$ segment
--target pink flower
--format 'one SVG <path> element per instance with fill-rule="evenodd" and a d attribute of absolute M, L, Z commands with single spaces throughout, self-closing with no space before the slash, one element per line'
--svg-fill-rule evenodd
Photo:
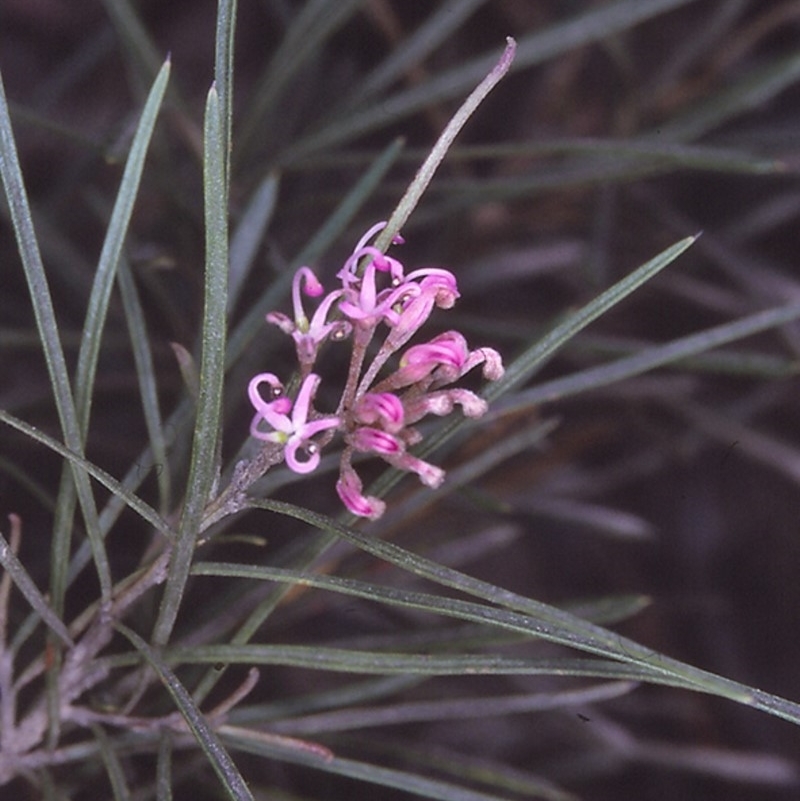
<path fill-rule="evenodd" d="M 272 312 L 266 315 L 267 321 L 276 325 L 295 340 L 300 365 L 310 369 L 315 360 L 321 343 L 328 338 L 341 339 L 347 336 L 351 330 L 348 322 L 339 320 L 328 322 L 328 316 L 334 303 L 343 295 L 343 290 L 336 290 L 330 293 L 324 298 L 315 311 L 310 322 L 304 310 L 301 294 L 301 283 L 305 294 L 311 297 L 319 297 L 325 290 L 309 267 L 300 267 L 295 274 L 292 286 L 292 295 L 294 320 L 280 312 Z"/>
<path fill-rule="evenodd" d="M 408 348 L 401 358 L 399 368 L 373 388 L 378 391 L 392 391 L 419 383 L 424 385 L 423 389 L 437 388 L 454 382 L 478 365 L 483 364 L 483 376 L 490 380 L 496 380 L 502 376 L 504 371 L 501 358 L 498 352 L 491 348 L 481 348 L 470 351 L 463 335 L 456 331 L 446 331 L 428 342 Z"/>
<path fill-rule="evenodd" d="M 455 276 L 448 270 L 432 267 L 415 270 L 405 275 L 402 263 L 367 243 L 387 224 L 380 221 L 363 235 L 337 275 L 342 287 L 324 296 L 309 322 L 301 296 L 320 297 L 325 291 L 309 267 L 301 267 L 295 275 L 292 288 L 293 318 L 275 311 L 266 317 L 295 339 L 302 382 L 294 402 L 286 396 L 284 387 L 273 373 L 263 373 L 252 378 L 248 391 L 255 413 L 251 426 L 252 436 L 282 445 L 287 465 L 298 474 L 312 472 L 320 462 L 319 444 L 312 439 L 322 431 L 330 432 L 319 439 L 327 443 L 336 428 L 342 431 L 345 442 L 336 489 L 346 508 L 356 515 L 376 520 L 386 510 L 383 500 L 364 494 L 362 481 L 350 462 L 355 452 L 376 456 L 398 469 L 415 473 L 424 485 L 439 488 L 446 474 L 442 469 L 409 453 L 407 449 L 422 440 L 422 433 L 412 425 L 428 415 L 447 416 L 458 404 L 466 417 L 479 417 L 486 412 L 487 403 L 472 391 L 459 387 L 446 387 L 480 364 L 485 378 L 495 380 L 504 374 L 500 355 L 490 347 L 470 350 L 463 334 L 450 330 L 426 342 L 406 348 L 395 371 L 380 380 L 388 362 L 426 322 L 434 307 L 450 309 L 459 297 Z M 345 384 L 335 415 L 320 416 L 312 405 L 321 378 L 311 370 L 322 341 L 353 332 L 352 353 Z M 389 328 L 383 342 L 376 350 L 369 347 L 381 322 Z M 335 306 L 350 321 L 329 319 Z M 404 241 L 396 235 L 395 244 Z"/>
<path fill-rule="evenodd" d="M 284 395 L 283 385 L 273 373 L 262 373 L 250 380 L 248 387 L 248 395 L 251 402 L 256 411 L 256 415 L 251 425 L 251 435 L 264 439 L 257 427 L 262 419 L 275 429 L 279 429 L 291 408 L 292 404 L 290 399 Z M 262 384 L 269 384 L 269 399 L 265 400 L 262 396 L 260 388 Z"/>
<path fill-rule="evenodd" d="M 378 425 L 385 430 L 394 433 L 400 431 L 404 425 L 404 410 L 402 402 L 396 395 L 389 393 L 367 393 L 361 397 L 353 411 L 353 417 L 359 424 Z"/>
<path fill-rule="evenodd" d="M 482 375 L 488 380 L 497 380 L 502 377 L 504 373 L 504 369 L 501 356 L 495 349 L 487 347 L 483 347 L 469 352 L 467 357 L 461 367 L 460 373 L 456 378 L 451 380 L 456 380 L 477 366 L 483 364 Z M 450 383 L 451 381 L 442 380 L 437 376 L 433 386 L 440 386 L 445 383 Z"/>
<path fill-rule="evenodd" d="M 481 417 L 488 409 L 487 402 L 471 391 L 461 388 L 453 388 L 424 394 L 409 398 L 404 401 L 407 424 L 413 424 L 429 414 L 437 416 L 446 416 L 452 412 L 456 404 L 460 405 L 465 416 L 471 418 Z"/>
<path fill-rule="evenodd" d="M 419 284 L 426 292 L 432 295 L 436 306 L 445 309 L 452 308 L 460 295 L 455 277 L 452 272 L 442 268 L 435 268 L 431 267 L 414 270 L 405 277 L 405 282 L 410 283 L 420 278 Z"/>
<path fill-rule="evenodd" d="M 399 319 L 399 315 L 395 307 L 405 301 L 417 292 L 416 288 L 410 290 L 405 285 L 385 289 L 379 292 L 376 291 L 374 266 L 370 263 L 366 268 L 364 277 L 359 284 L 350 289 L 344 291 L 344 298 L 339 305 L 339 310 L 356 325 L 368 329 L 374 329 L 381 321 L 385 321 L 389 326 L 395 325 Z"/>
<path fill-rule="evenodd" d="M 386 221 L 380 221 L 371 227 L 362 237 L 356 245 L 351 255 L 344 264 L 337 276 L 342 282 L 345 288 L 359 279 L 358 273 L 359 263 L 364 256 L 371 255 L 374 266 L 380 271 L 390 273 L 392 283 L 396 285 L 402 281 L 404 270 L 402 264 L 373 247 L 365 244 L 387 225 Z M 396 234 L 391 241 L 395 244 L 401 244 L 405 241 L 401 235 Z"/>
<path fill-rule="evenodd" d="M 456 380 L 461 374 L 461 370 L 469 356 L 466 340 L 459 332 L 449 331 L 434 338 L 427 343 L 410 347 L 401 357 L 399 370 L 395 374 L 395 382 L 400 386 L 406 386 L 415 383 L 437 371 L 439 375 L 451 377 L 451 381 Z"/>
<path fill-rule="evenodd" d="M 385 346 L 393 352 L 403 346 L 420 328 L 427 320 L 435 306 L 442 308 L 451 308 L 459 296 L 455 277 L 449 271 L 437 268 L 427 268 L 411 272 L 397 290 L 406 290 L 401 294 L 402 302 L 400 311 L 396 313 Z M 414 279 L 418 277 L 423 279 L 417 283 Z"/>
<path fill-rule="evenodd" d="M 275 397 L 276 390 L 282 393 L 282 386 L 274 374 L 264 373 L 254 377 L 249 383 L 248 392 L 250 400 L 256 411 L 250 427 L 251 436 L 285 445 L 284 453 L 287 466 L 295 472 L 303 474 L 311 472 L 318 466 L 321 457 L 318 446 L 311 439 L 321 431 L 337 427 L 341 424 L 338 417 L 325 417 L 311 421 L 307 420 L 312 411 L 312 401 L 321 378 L 313 373 L 309 374 L 302 383 L 295 402 L 282 395 Z M 273 397 L 272 401 L 265 401 L 260 392 L 260 384 L 269 383 Z M 273 430 L 263 431 L 260 426 L 262 421 L 266 422 Z"/>
<path fill-rule="evenodd" d="M 366 244 L 376 233 L 385 227 L 386 222 L 379 222 L 367 231 L 356 246 L 353 252 L 336 276 L 342 281 L 344 299 L 339 305 L 339 310 L 359 327 L 373 330 L 384 318 L 390 326 L 396 321 L 397 315 L 393 307 L 399 303 L 404 294 L 402 289 L 404 269 L 401 262 Z M 388 274 L 388 285 L 382 289 L 378 288 L 377 280 L 379 272 Z M 395 244 L 404 242 L 401 236 L 397 235 L 392 239 Z"/>
<path fill-rule="evenodd" d="M 340 477 L 336 485 L 336 490 L 345 507 L 353 514 L 373 520 L 381 517 L 385 509 L 385 502 L 373 496 L 365 496 L 362 491 L 363 485 L 361 480 L 349 462 L 349 453 L 346 451 L 342 458 Z"/>
<path fill-rule="evenodd" d="M 347 440 L 356 451 L 376 454 L 393 466 L 405 471 L 416 473 L 423 483 L 433 488 L 440 486 L 445 476 L 445 471 L 410 454 L 405 449 L 405 444 L 400 437 L 372 427 L 363 426 L 358 428 L 351 434 L 347 436 Z"/>
<path fill-rule="evenodd" d="M 404 449 L 403 443 L 393 434 L 373 427 L 365 426 L 360 426 L 347 438 L 355 450 L 361 452 L 369 452 L 377 454 L 383 457 L 392 456 L 401 453 Z"/>

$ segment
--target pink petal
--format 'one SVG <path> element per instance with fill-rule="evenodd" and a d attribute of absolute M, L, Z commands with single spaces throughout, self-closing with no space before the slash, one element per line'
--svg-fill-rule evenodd
<path fill-rule="evenodd" d="M 369 425 L 379 424 L 383 428 L 392 433 L 396 433 L 404 427 L 404 413 L 403 404 L 397 396 L 391 393 L 366 393 L 358 402 L 354 411 L 354 416 L 359 422 Z"/>
<path fill-rule="evenodd" d="M 362 492 L 362 482 L 350 465 L 344 465 L 335 489 L 346 508 L 355 515 L 372 519 L 377 519 L 382 515 L 385 509 L 385 503 L 379 499 L 372 496 L 365 496 Z"/>
<path fill-rule="evenodd" d="M 403 444 L 393 435 L 372 427 L 363 426 L 356 429 L 348 438 L 355 449 L 361 452 L 372 452 L 383 456 L 400 454 L 404 449 Z"/>

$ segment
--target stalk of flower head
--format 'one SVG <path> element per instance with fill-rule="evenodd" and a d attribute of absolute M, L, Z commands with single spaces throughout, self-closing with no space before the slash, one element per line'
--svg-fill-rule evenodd
<path fill-rule="evenodd" d="M 421 434 L 413 425 L 428 415 L 445 416 L 458 406 L 467 417 L 479 417 L 488 409 L 485 401 L 467 389 L 450 386 L 479 364 L 486 379 L 495 380 L 503 374 L 501 355 L 489 347 L 470 351 L 462 334 L 452 330 L 400 352 L 423 327 L 435 308 L 450 310 L 460 295 L 454 273 L 440 267 L 416 269 L 406 274 L 402 262 L 385 253 L 389 245 L 404 243 L 398 231 L 413 210 L 456 136 L 474 110 L 509 69 L 517 46 L 510 37 L 501 58 L 451 119 L 388 222 L 377 222 L 362 236 L 336 275 L 340 285 L 328 293 L 308 266 L 298 268 L 292 284 L 293 318 L 281 312 L 271 312 L 266 319 L 294 339 L 301 382 L 294 398 L 289 397 L 280 379 L 272 373 L 256 374 L 249 383 L 248 395 L 255 412 L 250 428 L 251 436 L 280 448 L 288 468 L 300 474 L 311 473 L 320 463 L 320 451 L 339 435 L 343 441 L 337 491 L 347 510 L 358 516 L 375 519 L 383 515 L 384 501 L 364 494 L 363 483 L 352 464 L 354 454 L 376 456 L 400 470 L 415 473 L 423 484 L 435 489 L 444 481 L 444 470 L 411 454 L 407 449 L 421 440 Z M 322 413 L 313 405 L 322 378 L 312 371 L 320 350 L 328 339 L 352 342 L 346 381 L 334 413 Z M 376 335 L 385 329 L 384 339 L 367 364 L 367 352 Z M 303 298 L 322 298 L 309 318 Z M 398 364 L 392 371 L 390 361 L 399 354 Z"/>

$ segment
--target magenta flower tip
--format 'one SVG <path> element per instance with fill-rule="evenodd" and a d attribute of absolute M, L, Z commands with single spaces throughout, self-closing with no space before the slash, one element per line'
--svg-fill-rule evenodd
<path fill-rule="evenodd" d="M 350 435 L 348 439 L 356 450 L 362 452 L 371 452 L 386 457 L 401 453 L 404 449 L 402 442 L 395 436 L 379 429 L 366 426 L 360 426 Z"/>
<path fill-rule="evenodd" d="M 397 396 L 391 393 L 367 393 L 360 398 L 353 412 L 355 419 L 360 423 L 368 425 L 377 425 L 389 432 L 396 433 L 404 427 L 404 411 L 403 404 Z"/>
<path fill-rule="evenodd" d="M 358 516 L 374 520 L 382 516 L 385 510 L 385 502 L 373 496 L 365 496 L 362 492 L 362 482 L 351 465 L 345 464 L 335 487 L 342 502 L 349 511 Z"/>
<path fill-rule="evenodd" d="M 293 282 L 293 288 L 299 291 L 302 282 L 302 291 L 310 297 L 316 297 L 324 293 L 324 287 L 313 272 L 309 267 L 304 266 L 299 268 L 295 274 Z"/>

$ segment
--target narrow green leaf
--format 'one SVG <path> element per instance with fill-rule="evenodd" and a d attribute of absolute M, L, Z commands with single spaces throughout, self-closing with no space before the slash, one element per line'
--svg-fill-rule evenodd
<path fill-rule="evenodd" d="M 537 621 L 531 618 L 521 618 L 505 610 L 441 596 L 391 588 L 333 576 L 279 568 L 232 563 L 201 562 L 193 566 L 193 575 L 206 576 L 232 577 L 271 581 L 326 590 L 392 606 L 396 606 L 493 627 L 530 637 L 539 638 L 541 634 Z M 569 614 L 575 615 L 579 610 L 581 619 L 618 619 L 622 616 L 626 617 L 642 608 L 642 599 L 638 596 L 634 598 L 608 600 L 584 605 Z"/>
<path fill-rule="evenodd" d="M 42 620 L 59 639 L 67 646 L 75 646 L 66 627 L 60 618 L 55 614 L 29 574 L 12 550 L 5 538 L 0 533 L 0 564 L 11 578 L 19 590 Z"/>
<path fill-rule="evenodd" d="M 603 596 L 596 599 L 586 599 L 564 604 L 565 609 L 578 617 L 599 624 L 613 624 L 629 619 L 652 604 L 652 597 L 645 595 L 637 594 Z"/>
<path fill-rule="evenodd" d="M 91 729 L 99 746 L 98 750 L 106 770 L 112 789 L 114 801 L 129 801 L 131 794 L 126 781 L 123 767 L 111 741 L 105 731 L 100 725 L 92 724 Z"/>
<path fill-rule="evenodd" d="M 154 649 L 149 646 L 140 636 L 122 624 L 118 624 L 117 628 L 132 644 L 155 671 L 168 691 L 198 744 L 204 752 L 230 798 L 236 801 L 251 801 L 253 797 L 244 779 L 225 748 L 184 686 Z"/>
<path fill-rule="evenodd" d="M 228 301 L 229 316 L 238 299 L 245 282 L 252 269 L 257 251 L 263 241 L 264 235 L 277 203 L 279 176 L 275 173 L 271 173 L 261 181 L 250 199 L 232 236 L 230 250 L 230 267 Z"/>
<path fill-rule="evenodd" d="M 677 242 L 615 284 L 581 309 L 570 315 L 522 354 L 507 368 L 504 377 L 485 388 L 484 397 L 490 402 L 527 380 L 561 347 L 586 326 L 615 306 L 622 300 L 656 275 L 692 245 L 698 237 L 692 236 Z"/>
<path fill-rule="evenodd" d="M 237 710 L 236 718 L 238 722 L 258 721 L 262 723 L 274 720 L 291 718 L 296 716 L 368 703 L 395 697 L 400 693 L 422 684 L 425 680 L 418 677 L 403 676 L 358 679 L 350 682 L 344 682 L 332 689 L 313 691 L 307 695 L 282 697 L 263 704 L 252 704 Z"/>
<path fill-rule="evenodd" d="M 0 173 L 34 312 L 64 441 L 70 450 L 82 455 L 83 438 L 71 386 L 49 287 L 35 233 L 33 221 L 16 149 L 3 83 L 0 76 Z M 103 598 L 109 603 L 112 583 L 110 569 L 100 533 L 96 507 L 86 471 L 76 462 L 71 462 L 72 474 L 86 527 Z M 53 600 L 58 609 L 60 598 L 54 596 Z"/>
<path fill-rule="evenodd" d="M 0 471 L 23 491 L 31 496 L 36 502 L 40 509 L 45 510 L 49 513 L 53 512 L 55 505 L 55 500 L 52 495 L 52 488 L 47 486 L 30 473 L 30 471 L 22 468 L 18 462 L 0 455 Z"/>
<path fill-rule="evenodd" d="M 509 766 L 508 762 L 490 757 L 477 757 L 474 753 L 446 751 L 442 753 L 437 751 L 432 752 L 421 744 L 420 748 L 405 746 L 402 750 L 407 763 L 416 767 L 428 767 L 444 778 L 449 776 L 461 782 L 470 781 L 490 788 L 495 792 L 514 793 L 513 798 L 538 799 L 545 801 L 582 801 L 579 797 L 528 769 Z"/>
<path fill-rule="evenodd" d="M 507 397 L 491 410 L 491 416 L 511 414 L 516 411 L 595 389 L 664 366 L 669 365 L 765 330 L 783 325 L 800 318 L 800 303 L 764 311 L 656 346 L 647 347 L 632 355 L 521 391 Z"/>
<path fill-rule="evenodd" d="M 537 639 L 542 638 L 575 647 L 568 634 L 551 636 L 553 632 L 545 631 L 539 619 L 511 611 L 451 598 L 381 586 L 355 580 L 277 568 L 230 563 L 199 563 L 192 568 L 195 575 L 222 576 L 267 580 L 320 589 L 402 608 L 407 608 L 497 628 Z M 486 655 L 483 664 L 486 669 L 505 671 L 521 667 L 526 671 L 553 670 L 560 675 L 565 675 L 564 671 L 578 671 L 570 674 L 675 684 L 675 680 L 644 665 L 625 666 L 600 660 L 524 660 L 498 661 L 494 655 Z M 211 652 L 219 656 L 219 661 L 246 661 L 248 656 L 256 660 L 288 659 L 293 666 L 308 666 L 306 650 L 276 646 L 248 645 L 238 643 L 218 647 L 227 649 L 224 654 L 216 650 L 179 649 L 170 651 L 170 657 L 191 662 L 200 659 L 205 662 Z M 378 655 L 332 649 L 319 659 L 319 669 L 343 669 L 356 672 L 367 672 L 365 665 L 381 666 L 380 673 L 386 669 L 387 661 Z M 405 666 L 415 665 L 413 672 L 419 672 L 421 664 L 425 664 L 438 676 L 440 671 L 471 672 L 477 670 L 475 659 L 484 656 L 472 654 L 450 654 L 434 659 L 435 654 L 411 655 Z M 692 689 L 691 685 L 678 681 L 680 686 Z M 404 672 L 399 668 L 390 673 Z"/>
<path fill-rule="evenodd" d="M 15 626 L 14 635 L 8 648 L 9 654 L 17 654 L 30 637 L 38 630 L 41 617 L 34 611 L 29 614 L 23 621 Z"/>
<path fill-rule="evenodd" d="M 768 353 L 754 347 L 732 347 L 722 350 L 715 344 L 712 350 L 703 347 L 680 358 L 679 364 L 682 370 L 711 375 L 719 374 L 758 379 L 774 379 L 787 378 L 800 373 L 800 363 L 789 354 Z M 626 337 L 607 336 L 601 335 L 583 335 L 570 351 L 583 358 L 587 355 L 620 358 L 627 358 L 639 354 L 652 347 L 661 347 L 645 340 L 634 339 Z M 680 338 L 664 344 L 665 346 L 681 342 Z M 748 317 L 738 317 L 735 322 L 745 322 Z M 738 336 L 729 342 L 735 342 L 744 337 Z"/>
<path fill-rule="evenodd" d="M 152 457 L 147 465 L 137 461 L 139 469 L 146 473 L 149 465 L 155 471 L 159 489 L 159 509 L 164 513 L 168 513 L 172 507 L 171 472 L 168 462 L 164 425 L 159 405 L 155 371 L 144 314 L 130 267 L 125 259 L 120 259 L 117 277 L 136 367 L 137 379 Z"/>
<path fill-rule="evenodd" d="M 156 530 L 163 534 L 168 540 L 174 540 L 176 535 L 170 526 L 155 510 L 126 488 L 109 474 L 79 454 L 72 451 L 61 443 L 0 408 L 0 421 L 25 434 L 77 466 L 87 475 L 91 476 L 120 500 L 123 507 L 127 507 L 137 513 Z"/>
<path fill-rule="evenodd" d="M 236 0 L 219 0 L 217 7 L 217 15 L 215 41 L 215 60 L 214 83 L 218 93 L 221 119 L 221 139 L 225 154 L 225 178 L 223 185 L 227 191 L 230 179 L 230 165 L 232 133 L 234 46 L 234 39 L 237 4 Z M 229 202 L 226 196 L 224 203 L 226 210 Z"/>
<path fill-rule="evenodd" d="M 84 323 L 75 378 L 75 400 L 81 443 L 85 442 L 89 426 L 97 366 L 110 298 L 140 183 L 147 152 L 169 78 L 170 66 L 168 60 L 161 68 L 148 96 L 134 136 L 105 236 L 93 282 Z M 50 591 L 55 609 L 61 609 L 66 590 L 75 502 L 75 487 L 69 479 L 72 467 L 65 465 L 57 502 L 53 541 L 51 545 L 51 570 Z M 94 540 L 94 551 L 103 550 L 103 536 L 99 530 L 89 529 L 89 536 Z"/>
<path fill-rule="evenodd" d="M 431 193 L 433 198 L 425 208 L 429 217 L 447 217 L 467 208 L 492 201 L 512 200 L 536 195 L 548 191 L 635 181 L 685 168 L 697 170 L 764 174 L 785 172 L 786 167 L 780 162 L 761 159 L 712 161 L 708 159 L 700 163 L 700 158 L 681 158 L 677 153 L 671 157 L 654 155 L 648 156 L 631 155 L 615 157 L 608 155 L 577 157 L 549 165 L 538 164 L 526 173 L 483 179 L 478 182 L 455 178 L 434 183 Z"/>
<path fill-rule="evenodd" d="M 135 492 L 149 474 L 148 470 L 143 470 L 141 465 L 149 466 L 154 464 L 155 456 L 149 444 L 142 451 L 119 483 L 113 480 L 115 488 L 100 515 L 100 529 L 104 537 L 111 530 L 121 514 L 129 504 L 128 498 L 136 498 Z M 168 417 L 163 427 L 163 434 L 166 447 L 170 447 L 192 428 L 194 406 L 185 397 L 173 413 Z M 86 541 L 78 547 L 70 562 L 69 582 L 73 582 L 91 557 Z M 174 532 L 165 535 L 174 540 Z M 155 526 L 160 532 L 164 524 L 162 520 L 161 526 Z"/>
<path fill-rule="evenodd" d="M 482 581 L 409 552 L 390 542 L 379 540 L 340 524 L 326 517 L 283 502 L 263 500 L 251 502 L 255 508 L 269 509 L 304 521 L 322 530 L 346 540 L 360 549 L 416 575 L 531 617 L 536 622 L 535 635 L 606 658 L 615 659 L 661 675 L 666 682 L 691 686 L 694 690 L 720 696 L 800 724 L 800 704 L 773 695 L 678 661 L 610 631 L 576 617 L 564 611 Z"/>
<path fill-rule="evenodd" d="M 196 405 L 200 390 L 200 377 L 196 362 L 191 352 L 181 344 L 176 342 L 171 342 L 170 345 L 177 363 L 184 387 L 191 401 Z"/>
<path fill-rule="evenodd" d="M 190 647 L 169 647 L 166 652 L 167 661 L 177 664 L 254 664 L 265 666 L 282 666 L 347 674 L 447 676 L 480 675 L 537 675 L 610 678 L 615 680 L 656 683 L 687 689 L 696 689 L 688 682 L 653 671 L 642 665 L 626 664 L 610 660 L 557 658 L 544 659 L 507 657 L 489 654 L 441 654 L 371 651 L 318 646 L 263 645 L 259 644 L 237 645 L 222 644 Z M 109 660 L 114 664 L 123 664 L 131 659 L 120 658 Z"/>
<path fill-rule="evenodd" d="M 88 428 L 92 396 L 99 352 L 110 298 L 124 244 L 128 231 L 134 205 L 136 201 L 149 145 L 166 89 L 170 72 L 170 62 L 166 61 L 161 68 L 153 84 L 134 136 L 106 232 L 99 259 L 84 323 L 75 384 L 75 395 L 81 429 L 84 437 Z"/>
<path fill-rule="evenodd" d="M 225 359 L 228 264 L 228 249 L 226 165 L 227 159 L 219 101 L 216 90 L 213 86 L 208 94 L 205 115 L 204 164 L 204 189 L 206 244 L 205 282 L 200 382 L 193 446 L 184 504 L 176 544 L 154 633 L 154 642 L 162 645 L 168 640 L 176 619 L 188 576 L 196 541 L 201 528 L 203 511 L 209 501 L 219 470 L 218 454 Z"/>
<path fill-rule="evenodd" d="M 428 778 L 417 773 L 387 768 L 365 762 L 336 757 L 326 760 L 312 753 L 305 754 L 297 749 L 290 753 L 287 749 L 276 755 L 274 747 L 252 736 L 244 736 L 237 733 L 226 736 L 226 741 L 239 750 L 263 756 L 281 759 L 285 761 L 318 769 L 324 772 L 339 775 L 384 787 L 398 789 L 413 796 L 444 801 L 509 801 L 508 797 L 503 797 L 470 789 L 464 786 Z"/>
<path fill-rule="evenodd" d="M 63 801 L 64 798 L 50 769 L 43 767 L 38 773 L 39 793 L 40 791 L 42 801 Z"/>

